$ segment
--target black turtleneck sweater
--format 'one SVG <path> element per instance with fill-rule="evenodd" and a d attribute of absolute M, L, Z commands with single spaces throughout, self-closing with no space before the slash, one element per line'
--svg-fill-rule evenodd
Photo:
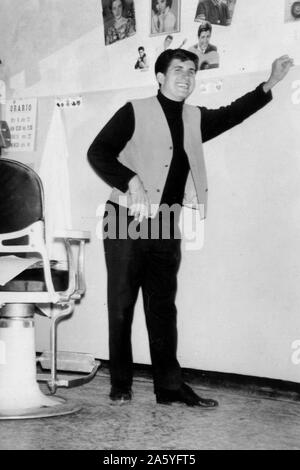
<path fill-rule="evenodd" d="M 178 204 L 182 204 L 187 177 L 190 168 L 188 158 L 183 146 L 184 138 L 184 131 L 182 115 L 183 107 L 184 102 L 179 102 L 168 99 L 162 94 L 159 91 L 157 97 L 164 111 L 170 130 L 173 143 L 173 154 L 168 174 L 162 196 L 160 203 L 169 205 Z"/>
<path fill-rule="evenodd" d="M 135 173 L 119 162 L 118 156 L 132 137 L 135 129 L 135 119 L 132 103 L 127 103 L 117 112 L 95 138 L 88 151 L 88 159 L 95 172 L 108 184 L 124 192 L 128 190 L 128 183 Z M 182 112 L 184 102 L 178 102 L 168 99 L 159 90 L 157 98 L 166 116 L 173 142 L 173 156 L 160 203 L 172 204 L 177 203 L 181 204 L 183 199 L 185 185 L 189 170 L 189 165 L 187 156 L 183 146 L 184 134 Z M 236 100 L 228 106 L 217 109 L 198 108 L 201 113 L 201 131 L 203 143 L 230 129 L 250 116 L 267 104 L 272 98 L 271 92 L 265 93 L 261 84 L 253 91 Z"/>

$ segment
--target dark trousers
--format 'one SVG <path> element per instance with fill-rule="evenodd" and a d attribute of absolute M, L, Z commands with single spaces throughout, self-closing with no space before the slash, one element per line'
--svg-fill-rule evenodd
<path fill-rule="evenodd" d="M 108 277 L 109 344 L 111 382 L 112 386 L 130 388 L 132 384 L 132 364 L 131 329 L 135 305 L 140 287 L 142 291 L 149 341 L 154 383 L 154 389 L 158 388 L 175 389 L 179 387 L 182 381 L 181 376 L 181 369 L 176 357 L 177 343 L 177 313 L 175 303 L 177 287 L 177 274 L 181 258 L 180 239 L 130 239 L 119 239 L 106 236 L 104 240 L 105 255 Z M 133 218 L 128 215 L 125 209 L 121 208 L 127 218 L 127 223 L 132 223 Z M 109 217 L 106 223 L 111 224 L 117 223 Z"/>

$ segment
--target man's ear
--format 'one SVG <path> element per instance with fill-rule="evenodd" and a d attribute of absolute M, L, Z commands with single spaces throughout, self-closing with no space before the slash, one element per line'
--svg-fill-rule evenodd
<path fill-rule="evenodd" d="M 165 76 L 162 72 L 158 72 L 156 76 L 156 78 L 160 86 L 163 85 L 165 78 Z"/>

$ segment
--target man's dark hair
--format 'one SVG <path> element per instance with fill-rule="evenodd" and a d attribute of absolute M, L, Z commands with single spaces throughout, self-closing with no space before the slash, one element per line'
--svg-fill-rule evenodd
<path fill-rule="evenodd" d="M 145 50 L 143 46 L 141 46 L 138 48 L 138 51 L 144 50 L 143 51 Z"/>
<path fill-rule="evenodd" d="M 197 55 L 191 52 L 184 49 L 167 49 L 159 55 L 156 61 L 155 66 L 155 76 L 158 73 L 162 73 L 165 75 L 169 67 L 169 66 L 173 59 L 177 59 L 183 62 L 190 61 L 194 62 L 196 71 L 198 67 L 199 60 Z"/>
<path fill-rule="evenodd" d="M 198 38 L 199 38 L 202 32 L 207 32 L 207 31 L 211 33 L 212 31 L 212 26 L 210 22 L 206 21 L 202 23 L 201 23 L 198 29 Z"/>

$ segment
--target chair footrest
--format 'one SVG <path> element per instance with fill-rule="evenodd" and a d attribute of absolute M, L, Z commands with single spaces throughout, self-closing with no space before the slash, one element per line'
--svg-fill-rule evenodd
<path fill-rule="evenodd" d="M 100 365 L 100 361 L 95 361 L 95 366 L 89 374 L 81 375 L 75 375 L 60 374 L 56 377 L 55 384 L 53 384 L 51 374 L 37 374 L 37 382 L 45 382 L 52 386 L 70 388 L 82 385 L 92 380 L 96 373 Z"/>
<path fill-rule="evenodd" d="M 87 373 L 91 373 L 96 365 L 99 367 L 100 363 L 99 361 L 97 362 L 92 354 L 74 352 L 64 351 L 58 351 L 57 354 L 56 365 L 56 369 L 62 371 L 78 372 Z M 42 369 L 49 370 L 51 369 L 51 365 L 52 353 L 49 351 L 44 351 L 41 356 L 37 358 L 37 362 L 41 365 Z"/>

